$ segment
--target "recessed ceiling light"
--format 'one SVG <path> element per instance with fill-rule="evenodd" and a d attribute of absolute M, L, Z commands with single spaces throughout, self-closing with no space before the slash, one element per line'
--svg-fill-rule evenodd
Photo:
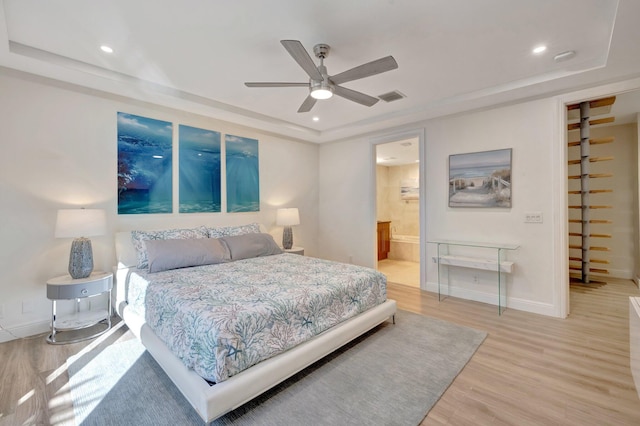
<path fill-rule="evenodd" d="M 112 53 L 115 51 L 110 46 L 106 45 L 101 45 L 100 48 L 103 52 L 108 53 Z"/>
<path fill-rule="evenodd" d="M 533 53 L 535 54 L 539 54 L 543 52 L 547 49 L 547 47 L 543 45 L 539 45 L 541 46 L 538 46 L 533 49 Z"/>
<path fill-rule="evenodd" d="M 317 122 L 318 120 L 319 122 L 319 117 L 315 116 L 312 118 L 312 120 Z"/>

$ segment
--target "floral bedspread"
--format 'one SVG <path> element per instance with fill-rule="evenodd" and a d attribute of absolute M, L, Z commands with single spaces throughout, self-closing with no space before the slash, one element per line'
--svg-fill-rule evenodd
<path fill-rule="evenodd" d="M 186 365 L 207 380 L 218 383 L 261 361 L 283 352 L 341 322 L 386 301 L 386 277 L 377 271 L 363 267 L 286 253 L 221 264 L 179 269 L 150 274 L 140 269 L 131 275 L 128 293 L 128 304 L 141 315 L 158 336 Z"/>

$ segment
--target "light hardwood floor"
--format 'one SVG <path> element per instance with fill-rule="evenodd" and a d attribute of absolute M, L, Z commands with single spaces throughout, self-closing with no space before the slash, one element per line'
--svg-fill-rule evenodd
<path fill-rule="evenodd" d="M 487 331 L 489 336 L 422 423 L 426 425 L 640 425 L 640 404 L 629 369 L 628 324 L 628 295 L 640 296 L 640 292 L 631 281 L 612 280 L 605 285 L 571 285 L 571 315 L 563 320 L 508 309 L 499 317 L 495 306 L 453 298 L 438 302 L 437 295 L 404 285 L 389 284 L 388 296 L 398 301 L 399 308 Z M 0 425 L 45 424 L 65 425 L 74 423 L 69 394 L 65 362 L 68 357 L 95 346 L 103 346 L 133 337 L 125 328 L 116 326 L 112 332 L 93 341 L 59 346 L 46 345 L 43 336 L 0 344 Z"/>
<path fill-rule="evenodd" d="M 401 260 L 384 259 L 379 261 L 377 267 L 378 270 L 387 276 L 387 280 L 390 282 L 396 283 L 418 288 L 420 287 L 420 263 L 416 262 Z"/>
<path fill-rule="evenodd" d="M 571 284 L 571 315 L 566 319 L 557 319 L 508 309 L 499 317 L 495 307 L 454 298 L 437 301 L 437 295 L 411 288 L 391 285 L 388 292 L 389 297 L 397 300 L 401 308 L 487 331 L 488 337 L 426 418 L 422 425 L 640 425 L 640 401 L 635 389 L 629 366 L 628 296 L 640 296 L 639 292 L 633 281 L 612 279 L 605 285 Z"/>

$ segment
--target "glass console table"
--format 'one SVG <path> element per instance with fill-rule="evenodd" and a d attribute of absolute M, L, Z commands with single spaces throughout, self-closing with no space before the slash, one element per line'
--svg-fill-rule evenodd
<path fill-rule="evenodd" d="M 448 267 L 460 267 L 492 271 L 496 272 L 497 276 L 498 303 L 498 312 L 500 316 L 506 307 L 506 280 L 502 274 L 513 272 L 514 262 L 506 259 L 505 252 L 519 249 L 519 245 L 514 244 L 489 243 L 433 239 L 426 242 L 437 245 L 437 256 L 433 257 L 433 261 L 437 263 L 438 283 L 438 295 L 439 301 L 443 300 L 450 294 L 449 277 Z M 455 253 L 456 247 L 470 249 L 465 253 Z M 446 268 L 447 274 L 446 286 L 443 282 L 442 276 Z M 474 251 L 470 255 L 468 251 Z"/>

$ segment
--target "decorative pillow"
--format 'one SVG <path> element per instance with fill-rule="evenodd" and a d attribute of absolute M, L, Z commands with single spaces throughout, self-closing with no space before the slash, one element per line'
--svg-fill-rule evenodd
<path fill-rule="evenodd" d="M 149 272 L 158 272 L 173 269 L 195 266 L 222 263 L 227 262 L 231 260 L 230 252 L 226 245 L 218 239 L 202 238 L 197 239 L 179 239 L 157 240 L 144 240 L 147 251 Z"/>
<path fill-rule="evenodd" d="M 154 231 L 131 231 L 132 243 L 136 250 L 138 261 L 137 268 L 148 268 L 148 263 L 147 251 L 143 241 L 150 240 L 188 239 L 204 238 L 208 237 L 207 229 L 203 226 L 190 229 L 174 229 Z"/>
<path fill-rule="evenodd" d="M 282 253 L 282 251 L 270 234 L 264 233 L 250 233 L 236 236 L 228 236 L 220 238 L 227 246 L 230 252 L 232 261 L 256 257 L 273 255 Z"/>
<path fill-rule="evenodd" d="M 219 238 L 227 236 L 234 236 L 247 234 L 252 233 L 259 233 L 261 232 L 259 223 L 253 223 L 249 224 L 236 226 L 214 227 L 207 227 L 209 238 Z"/>

